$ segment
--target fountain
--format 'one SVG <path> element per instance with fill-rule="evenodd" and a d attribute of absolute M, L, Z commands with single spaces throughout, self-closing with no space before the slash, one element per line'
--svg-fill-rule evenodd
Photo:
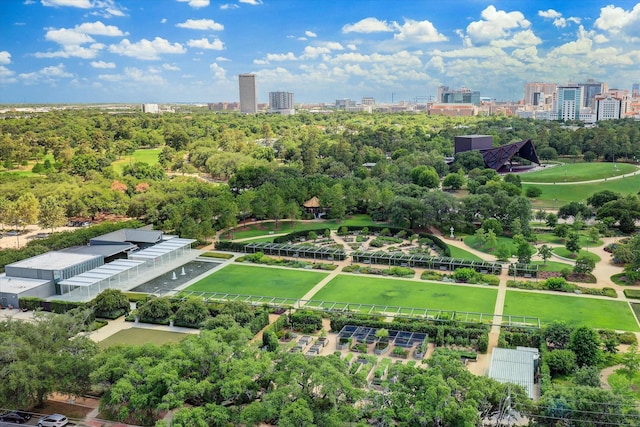
<path fill-rule="evenodd" d="M 172 275 L 172 280 L 177 280 L 177 277 L 175 271 L 174 271 Z"/>
<path fill-rule="evenodd" d="M 183 265 L 180 275 L 184 276 L 185 274 L 186 276 L 186 273 Z"/>

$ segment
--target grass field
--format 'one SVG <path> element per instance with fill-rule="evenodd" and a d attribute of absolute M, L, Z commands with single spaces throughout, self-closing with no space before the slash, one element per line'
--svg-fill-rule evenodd
<path fill-rule="evenodd" d="M 531 200 L 534 208 L 544 207 L 551 208 L 557 208 L 572 201 L 584 201 L 594 193 L 605 190 L 608 190 L 626 195 L 627 194 L 636 193 L 640 187 L 640 172 L 634 176 L 613 180 L 591 183 L 560 185 L 547 185 L 523 184 L 523 193 L 530 187 L 538 187 L 543 193 L 537 198 Z"/>
<path fill-rule="evenodd" d="M 539 242 L 548 243 L 558 244 L 563 245 L 566 243 L 566 240 L 555 235 L 551 233 L 537 233 L 536 236 Z M 599 240 L 594 243 L 589 237 L 582 233 L 579 233 L 579 242 L 580 246 L 585 247 L 594 247 L 603 245 L 603 241 Z"/>
<path fill-rule="evenodd" d="M 542 183 L 567 182 L 576 182 L 590 180 L 609 178 L 615 176 L 630 173 L 638 169 L 633 165 L 625 163 L 616 163 L 616 169 L 614 169 L 613 163 L 580 163 L 559 165 L 534 172 L 529 172 L 520 176 L 523 182 Z"/>
<path fill-rule="evenodd" d="M 344 275 L 338 275 L 311 298 L 317 300 L 396 306 L 487 313 L 493 313 L 498 290 L 481 287 L 461 286 L 390 279 L 385 278 Z"/>
<path fill-rule="evenodd" d="M 468 259 L 471 260 L 483 261 L 483 259 L 476 255 L 470 252 L 455 246 L 448 245 L 450 249 L 452 258 Z"/>
<path fill-rule="evenodd" d="M 153 330 L 133 327 L 135 328 L 126 329 L 122 330 L 99 342 L 98 345 L 101 348 L 106 348 L 117 344 L 138 345 L 149 343 L 160 345 L 165 343 L 174 342 L 178 342 L 187 336 L 187 334 L 175 332 Z"/>
<path fill-rule="evenodd" d="M 552 249 L 553 253 L 562 257 L 571 259 L 570 255 L 572 255 L 570 251 L 569 251 L 564 247 L 557 247 Z M 596 254 L 592 252 L 589 252 L 583 249 L 581 249 L 578 254 L 578 256 L 586 256 L 592 259 L 597 263 L 602 259 Z"/>
<path fill-rule="evenodd" d="M 161 151 L 161 148 L 155 148 L 151 149 L 143 149 L 137 150 L 130 156 L 123 157 L 123 158 L 112 163 L 114 170 L 120 173 L 122 173 L 124 166 L 128 164 L 138 162 L 142 162 L 146 163 L 150 165 L 154 165 L 158 163 L 159 159 L 158 157 Z"/>
<path fill-rule="evenodd" d="M 573 265 L 565 263 L 558 262 L 552 261 L 547 260 L 546 265 L 543 264 L 543 261 L 533 261 L 532 264 L 538 265 L 540 271 L 560 272 L 564 269 L 573 269 Z"/>
<path fill-rule="evenodd" d="M 501 236 L 497 236 L 497 244 L 498 246 L 502 245 L 506 245 L 510 250 L 512 254 L 516 254 L 517 248 L 512 238 Z M 479 251 L 487 253 L 492 253 L 487 250 L 487 248 L 481 247 L 476 246 L 478 242 L 478 238 L 474 235 L 469 235 L 464 238 L 464 243 L 468 246 L 473 248 Z"/>
<path fill-rule="evenodd" d="M 235 229 L 232 234 L 233 240 L 267 236 L 271 231 L 275 234 L 288 233 L 305 230 L 315 230 L 317 234 L 327 229 L 336 230 L 343 226 L 384 226 L 388 223 L 373 222 L 368 215 L 355 215 L 339 222 L 335 220 L 319 221 L 296 221 L 292 222 L 285 219 L 279 221 L 276 228 L 275 222 L 271 221 L 258 223 L 249 223 L 246 225 L 241 225 Z M 229 239 L 226 233 L 221 237 L 224 239 Z"/>
<path fill-rule="evenodd" d="M 612 301 L 574 296 L 556 295 L 508 290 L 506 295 L 503 315 L 512 315 L 534 316 L 539 318 L 543 324 L 549 323 L 555 320 L 561 320 L 575 326 L 584 325 L 596 328 L 632 331 L 640 331 L 639 327 L 627 303 L 620 301 Z"/>
<path fill-rule="evenodd" d="M 196 291 L 265 296 L 294 298 L 298 299 L 305 295 L 308 291 L 325 277 L 327 273 L 311 271 L 239 265 L 229 265 L 188 287 L 186 291 Z"/>

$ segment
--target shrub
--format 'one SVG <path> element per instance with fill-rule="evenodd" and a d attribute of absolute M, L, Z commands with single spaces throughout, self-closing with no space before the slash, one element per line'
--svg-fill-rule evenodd
<path fill-rule="evenodd" d="M 138 310 L 139 319 L 143 322 L 154 323 L 168 323 L 169 317 L 173 314 L 170 301 L 166 298 L 162 298 L 152 297 L 142 304 Z"/>
<path fill-rule="evenodd" d="M 552 377 L 559 375 L 566 375 L 573 372 L 576 368 L 576 356 L 574 352 L 570 350 L 555 350 L 547 353 L 545 360 L 549 367 Z"/>
<path fill-rule="evenodd" d="M 568 284 L 566 280 L 567 279 L 565 279 L 561 277 L 551 277 L 553 278 L 549 278 L 544 282 L 544 286 L 546 289 L 553 290 L 564 290 L 566 289 Z"/>
<path fill-rule="evenodd" d="M 201 299 L 193 297 L 179 303 L 179 307 L 175 314 L 175 323 L 177 326 L 198 327 L 204 322 L 209 315 L 208 309 Z"/>
<path fill-rule="evenodd" d="M 199 256 L 204 257 L 223 259 L 229 259 L 233 257 L 233 254 L 224 253 L 216 252 L 206 252 L 204 253 Z"/>
<path fill-rule="evenodd" d="M 290 319 L 292 327 L 305 333 L 310 333 L 320 329 L 322 329 L 322 315 L 318 312 L 306 310 L 299 310 L 291 314 Z"/>
<path fill-rule="evenodd" d="M 456 281 L 468 282 L 475 278 L 477 274 L 475 270 L 471 268 L 459 268 L 454 271 L 453 276 Z"/>
<path fill-rule="evenodd" d="M 640 299 L 640 289 L 626 289 L 625 288 L 624 293 L 627 298 L 637 299 Z"/>
<path fill-rule="evenodd" d="M 542 194 L 542 190 L 540 188 L 536 187 L 528 187 L 525 193 L 527 197 L 531 198 L 535 198 L 540 196 Z"/>
<path fill-rule="evenodd" d="M 128 313 L 130 308 L 130 302 L 126 295 L 121 291 L 117 289 L 107 289 L 98 295 L 93 301 L 96 316 L 105 318 L 114 319 Z"/>
<path fill-rule="evenodd" d="M 633 345 L 637 345 L 637 339 L 636 335 L 632 332 L 623 332 L 618 335 L 619 342 L 622 344 Z"/>

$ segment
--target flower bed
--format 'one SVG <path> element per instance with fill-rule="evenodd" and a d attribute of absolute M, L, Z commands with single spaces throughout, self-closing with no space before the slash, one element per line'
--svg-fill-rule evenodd
<path fill-rule="evenodd" d="M 608 296 L 606 297 L 617 298 L 617 294 L 615 289 L 607 287 L 601 288 L 589 288 L 583 287 L 567 282 L 562 278 L 552 278 L 545 281 L 537 281 L 539 282 L 520 280 L 516 281 L 512 280 L 507 280 L 507 286 L 509 287 L 530 290 L 548 290 L 567 293 L 579 293 L 591 295 Z M 550 283 L 555 283 L 558 282 L 557 286 L 548 284 Z"/>

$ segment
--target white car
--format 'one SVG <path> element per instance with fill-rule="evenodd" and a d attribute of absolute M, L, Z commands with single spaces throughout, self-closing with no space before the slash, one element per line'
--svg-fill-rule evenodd
<path fill-rule="evenodd" d="M 64 426 L 68 424 L 68 420 L 66 416 L 59 414 L 54 414 L 42 417 L 38 422 L 38 427 L 60 427 Z"/>

